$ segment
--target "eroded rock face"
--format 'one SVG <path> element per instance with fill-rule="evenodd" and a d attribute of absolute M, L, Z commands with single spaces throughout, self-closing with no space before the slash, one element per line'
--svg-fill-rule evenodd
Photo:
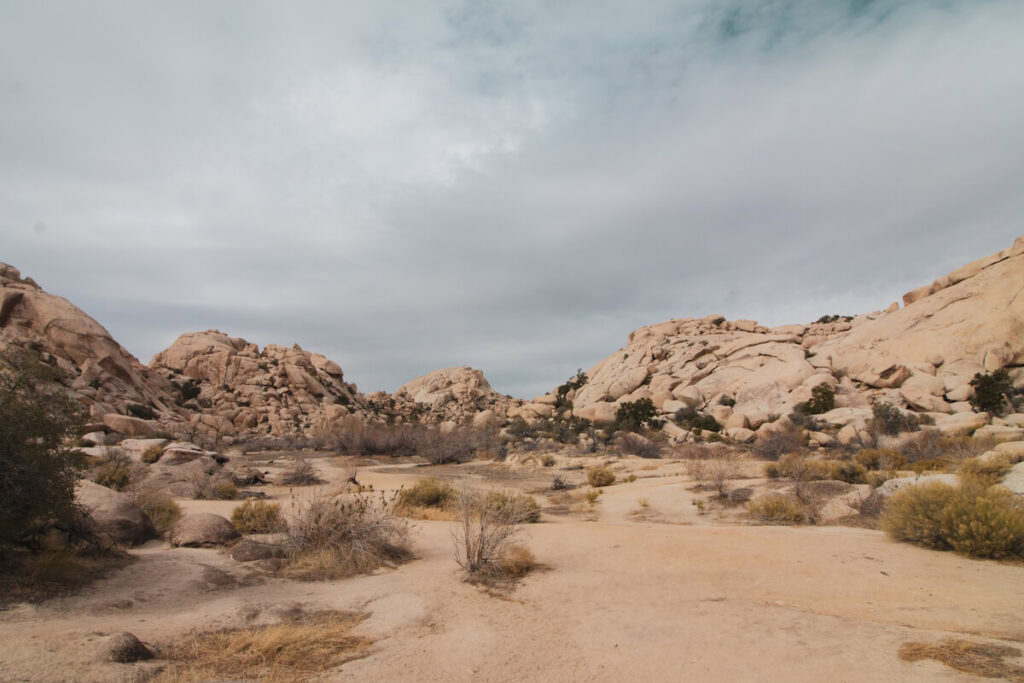
<path fill-rule="evenodd" d="M 178 387 L 187 408 L 193 411 L 188 420 L 191 427 L 207 438 L 305 433 L 327 428 L 333 422 L 355 412 L 365 411 L 366 401 L 354 385 L 345 383 L 341 367 L 323 356 L 305 351 L 296 345 L 290 348 L 269 345 L 262 349 L 240 338 L 234 338 L 215 330 L 181 335 L 169 348 L 155 355 L 151 362 L 151 368 L 163 374 L 169 382 Z"/>
<path fill-rule="evenodd" d="M 225 545 L 239 538 L 240 534 L 226 518 L 210 513 L 195 513 L 184 516 L 176 523 L 169 534 L 169 540 L 172 546 L 199 547 L 211 547 Z"/>
<path fill-rule="evenodd" d="M 157 537 L 158 534 L 151 521 L 132 501 L 128 495 L 83 479 L 76 486 L 76 501 L 88 511 L 93 528 L 100 534 L 121 545 L 135 546 Z"/>
<path fill-rule="evenodd" d="M 521 403 L 494 391 L 485 378 L 482 371 L 468 367 L 455 367 L 437 370 L 425 376 L 414 379 L 401 387 L 391 396 L 384 394 L 372 394 L 367 397 L 371 400 L 385 402 L 386 408 L 407 419 L 416 419 L 429 423 L 441 423 L 450 421 L 460 423 L 473 420 L 478 413 L 490 412 L 476 421 L 494 424 L 503 421 L 511 406 Z"/>
<path fill-rule="evenodd" d="M 51 356 L 68 375 L 69 389 L 87 408 L 99 408 L 92 413 L 98 420 L 106 413 L 130 415 L 130 408 L 167 420 L 180 420 L 180 412 L 174 402 L 172 388 L 165 378 L 152 372 L 118 344 L 100 324 L 65 299 L 45 292 L 30 278 L 23 278 L 16 268 L 0 262 L 0 345 L 12 344 L 31 347 Z"/>

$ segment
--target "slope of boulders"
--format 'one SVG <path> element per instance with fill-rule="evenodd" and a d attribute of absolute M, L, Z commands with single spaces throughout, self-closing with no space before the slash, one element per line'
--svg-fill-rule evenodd
<path fill-rule="evenodd" d="M 323 429 L 353 413 L 364 414 L 368 404 L 355 385 L 346 383 L 341 366 L 321 355 L 305 351 L 296 345 L 290 348 L 270 344 L 262 349 L 246 340 L 211 330 L 182 335 L 167 349 L 155 355 L 150 364 L 152 370 L 161 374 L 180 392 L 184 407 L 190 411 L 189 426 L 200 437 L 213 440 L 233 439 L 238 436 L 304 434 Z"/>
<path fill-rule="evenodd" d="M 511 408 L 522 402 L 494 391 L 485 378 L 482 371 L 468 367 L 454 367 L 435 371 L 406 383 L 391 395 L 380 393 L 372 394 L 367 397 L 381 407 L 381 412 L 389 412 L 402 421 L 413 422 L 417 421 L 432 424 L 449 422 L 458 423 L 472 422 L 475 426 L 486 427 L 504 423 Z"/>
<path fill-rule="evenodd" d="M 153 372 L 120 346 L 100 324 L 65 299 L 45 292 L 30 278 L 23 278 L 16 268 L 0 262 L 0 346 L 12 345 L 30 348 L 40 353 L 44 360 L 60 367 L 66 376 L 67 389 L 84 405 L 95 428 L 116 430 L 120 427 L 127 433 L 138 435 L 160 429 L 157 419 L 170 423 L 181 420 L 183 412 L 176 403 L 174 389 L 164 376 Z"/>

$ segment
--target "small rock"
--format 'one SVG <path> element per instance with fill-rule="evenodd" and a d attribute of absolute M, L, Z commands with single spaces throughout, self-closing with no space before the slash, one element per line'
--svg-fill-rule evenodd
<path fill-rule="evenodd" d="M 155 656 L 137 637 L 128 632 L 121 632 L 108 637 L 101 645 L 98 652 L 99 660 L 121 663 L 129 663 L 151 659 Z"/>

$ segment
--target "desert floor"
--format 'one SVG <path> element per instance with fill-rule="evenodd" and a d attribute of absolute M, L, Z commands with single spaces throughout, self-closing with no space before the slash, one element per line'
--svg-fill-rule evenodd
<path fill-rule="evenodd" d="M 67 681 L 145 680 L 160 663 L 125 665 L 96 663 L 95 648 L 106 634 L 129 630 L 145 642 L 158 644 L 195 629 L 204 631 L 278 618 L 292 610 L 344 609 L 371 613 L 357 629 L 376 640 L 369 655 L 323 674 L 323 680 L 512 681 L 644 681 L 713 680 L 862 681 L 969 680 L 973 678 L 934 661 L 903 662 L 897 654 L 902 643 L 954 636 L 1024 648 L 1024 567 L 936 552 L 892 542 L 879 531 L 844 527 L 757 527 L 696 513 L 689 481 L 668 464 L 639 472 L 644 478 L 605 489 L 594 521 L 575 515 L 548 514 L 524 530 L 524 539 L 544 566 L 504 594 L 465 583 L 453 557 L 450 522 L 417 521 L 412 535 L 416 559 L 399 567 L 340 581 L 305 583 L 271 577 L 236 562 L 219 549 L 171 549 L 161 540 L 131 551 L 137 561 L 74 595 L 0 612 L 0 680 Z M 487 477 L 487 468 L 380 466 L 359 468 L 359 480 L 380 490 L 394 489 L 424 475 L 467 476 L 484 485 L 538 487 L 551 476 Z M 205 510 L 229 516 L 235 501 L 180 501 L 186 511 Z M 348 467 L 342 458 L 322 458 L 316 466 L 333 481 L 341 481 Z M 268 486 L 268 494 L 282 501 L 290 491 Z M 640 497 L 650 501 L 645 515 L 635 515 Z"/>

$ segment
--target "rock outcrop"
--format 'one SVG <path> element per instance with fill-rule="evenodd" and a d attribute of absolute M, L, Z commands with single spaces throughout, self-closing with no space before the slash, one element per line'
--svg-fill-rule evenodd
<path fill-rule="evenodd" d="M 191 428 L 206 438 L 231 439 L 239 435 L 276 435 L 313 432 L 353 413 L 365 413 L 367 403 L 354 384 L 346 384 L 341 366 L 321 355 L 305 351 L 296 345 L 290 348 L 268 345 L 262 349 L 246 340 L 211 330 L 182 335 L 167 349 L 155 355 L 150 364 L 151 369 L 160 373 L 183 394 L 185 407 L 192 411 L 189 420 Z"/>
<path fill-rule="evenodd" d="M 409 421 L 420 421 L 428 423 L 440 423 L 449 422 L 462 423 L 475 420 L 478 424 L 485 423 L 493 424 L 503 422 L 510 408 L 522 402 L 494 391 L 485 378 L 482 371 L 468 367 L 453 367 L 435 371 L 404 384 L 392 395 L 380 393 L 370 394 L 367 398 L 382 407 L 382 411 L 390 411 L 395 415 Z"/>
<path fill-rule="evenodd" d="M 118 544 L 129 546 L 135 546 L 157 537 L 158 534 L 151 521 L 140 508 L 135 505 L 129 496 L 87 480 L 78 481 L 76 489 L 76 501 L 89 513 L 89 522 L 95 532 Z"/>

